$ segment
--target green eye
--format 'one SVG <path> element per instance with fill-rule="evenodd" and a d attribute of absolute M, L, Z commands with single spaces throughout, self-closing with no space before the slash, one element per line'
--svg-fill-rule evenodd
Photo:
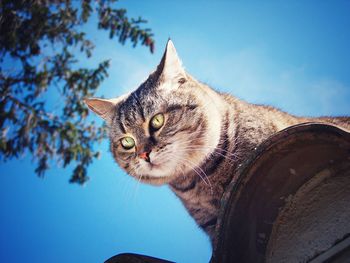
<path fill-rule="evenodd" d="M 121 139 L 121 144 L 123 147 L 123 148 L 128 150 L 129 149 L 133 148 L 135 146 L 135 142 L 133 138 L 129 137 L 125 137 Z"/>
<path fill-rule="evenodd" d="M 163 126 L 164 122 L 164 115 L 160 113 L 158 114 L 157 114 L 151 119 L 150 124 L 151 127 L 156 130 L 160 129 Z"/>

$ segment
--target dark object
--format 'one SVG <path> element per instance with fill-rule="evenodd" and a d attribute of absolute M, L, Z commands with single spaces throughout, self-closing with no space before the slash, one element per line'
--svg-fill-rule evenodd
<path fill-rule="evenodd" d="M 288 128 L 276 134 L 260 145 L 252 157 L 242 165 L 224 195 L 222 202 L 222 208 L 218 223 L 218 243 L 214 250 L 211 262 L 226 263 L 237 262 L 241 263 L 278 262 L 306 262 L 317 263 L 321 262 L 340 263 L 350 262 L 350 133 L 331 125 L 312 123 L 306 123 Z M 123 254 L 109 259 L 106 263 L 122 262 L 153 263 L 169 262 L 163 260 L 132 254 Z"/>
<path fill-rule="evenodd" d="M 152 257 L 141 255 L 129 253 L 124 253 L 126 254 L 120 254 L 113 257 L 104 262 L 107 263 L 173 263 L 170 261 L 164 260 Z"/>
<path fill-rule="evenodd" d="M 350 231 L 350 134 L 334 126 L 321 124 L 308 123 L 291 127 L 278 133 L 262 144 L 257 150 L 254 155 L 240 170 L 236 181 L 232 183 L 223 199 L 225 209 L 223 209 L 220 217 L 218 243 L 213 253 L 212 262 L 255 262 L 307 262 L 323 254 L 325 262 L 345 262 L 333 260 L 347 249 L 349 256 L 349 243 L 334 254 L 330 253 L 328 258 L 326 253 L 347 237 Z"/>

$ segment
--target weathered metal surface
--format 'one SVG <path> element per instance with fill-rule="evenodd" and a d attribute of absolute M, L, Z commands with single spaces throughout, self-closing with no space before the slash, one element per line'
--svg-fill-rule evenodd
<path fill-rule="evenodd" d="M 253 157 L 241 167 L 223 198 L 223 208 L 220 216 L 218 230 L 218 242 L 211 261 L 220 263 L 231 262 L 306 262 L 315 258 L 330 249 L 347 236 L 350 232 L 350 134 L 345 131 L 334 126 L 314 123 L 309 123 L 291 127 L 275 135 L 258 147 Z"/>
<path fill-rule="evenodd" d="M 325 262 L 340 263 L 349 263 L 350 255 L 350 236 L 336 244 L 326 251 L 322 253 L 308 263 L 321 263 Z"/>

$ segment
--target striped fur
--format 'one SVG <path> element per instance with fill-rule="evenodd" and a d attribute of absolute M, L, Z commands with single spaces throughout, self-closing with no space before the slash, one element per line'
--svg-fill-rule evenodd
<path fill-rule="evenodd" d="M 289 126 L 300 123 L 310 121 L 329 122 L 350 130 L 350 118 L 322 118 L 312 119 L 295 117 L 271 107 L 250 104 L 239 100 L 227 94 L 218 93 L 206 85 L 199 82 L 184 71 L 171 41 L 169 41 L 165 53 L 159 66 L 137 90 L 120 98 L 110 100 L 94 99 L 85 100 L 88 106 L 106 120 L 110 128 L 110 149 L 117 163 L 129 174 L 142 182 L 156 185 L 167 184 L 181 200 L 188 211 L 202 229 L 210 236 L 212 243 L 215 243 L 215 230 L 220 201 L 225 189 L 234 176 L 236 168 L 251 154 L 258 145 L 271 135 Z M 160 130 L 152 131 L 149 125 L 151 118 L 160 112 L 165 115 L 165 123 Z M 130 136 L 135 140 L 136 146 L 126 151 L 121 145 L 120 140 L 126 136 Z M 140 158 L 140 152 L 149 152 L 150 162 Z"/>

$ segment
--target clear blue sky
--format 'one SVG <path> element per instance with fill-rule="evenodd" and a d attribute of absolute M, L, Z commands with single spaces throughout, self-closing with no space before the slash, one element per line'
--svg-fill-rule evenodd
<path fill-rule="evenodd" d="M 135 16 L 141 15 L 148 20 L 155 34 L 156 51 L 153 56 L 143 47 L 133 48 L 129 45 L 121 46 L 109 41 L 105 35 L 97 32 L 93 23 L 86 27 L 97 45 L 94 58 L 84 63 L 92 66 L 102 59 L 111 58 L 110 76 L 97 93 L 106 97 L 114 97 L 134 88 L 154 69 L 159 61 L 168 37 L 171 37 L 186 68 L 194 76 L 221 91 L 229 92 L 250 102 L 269 104 L 294 114 L 311 116 L 326 115 L 350 115 L 350 1 L 286 1 L 234 1 L 123 1 L 119 4 L 127 8 L 130 15 Z M 188 215 L 182 205 L 167 187 L 154 187 L 141 184 L 125 175 L 113 161 L 108 150 L 107 141 L 98 146 L 103 154 L 89 169 L 90 182 L 83 187 L 67 183 L 72 170 L 55 167 L 47 173 L 44 179 L 37 178 L 34 173 L 34 167 L 29 156 L 0 165 L 0 262 L 101 262 L 118 253 L 127 252 L 141 253 L 179 262 L 208 262 L 211 255 L 209 241 Z"/>

